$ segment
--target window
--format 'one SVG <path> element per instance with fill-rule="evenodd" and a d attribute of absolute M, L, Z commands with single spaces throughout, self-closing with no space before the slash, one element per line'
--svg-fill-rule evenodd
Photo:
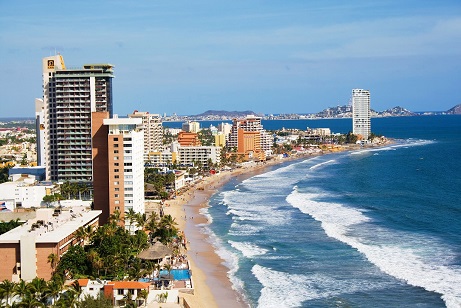
<path fill-rule="evenodd" d="M 114 163 L 114 166 L 119 166 L 119 163 Z"/>
<path fill-rule="evenodd" d="M 114 197 L 117 198 L 119 197 L 119 194 L 114 194 Z"/>
<path fill-rule="evenodd" d="M 132 172 L 132 169 L 124 169 L 124 172 Z"/>
<path fill-rule="evenodd" d="M 118 138 L 117 137 L 112 140 L 117 141 L 118 141 Z"/>
<path fill-rule="evenodd" d="M 119 169 L 114 169 L 114 172 L 119 172 Z"/>
<path fill-rule="evenodd" d="M 115 179 L 119 179 L 119 175 L 115 175 L 114 177 Z"/>
<path fill-rule="evenodd" d="M 115 181 L 114 184 L 115 185 L 119 185 L 119 181 Z"/>
<path fill-rule="evenodd" d="M 119 150 L 114 150 L 114 154 L 118 154 L 119 152 Z"/>
<path fill-rule="evenodd" d="M 119 191 L 119 188 L 118 187 L 113 190 L 115 191 Z"/>
<path fill-rule="evenodd" d="M 115 204 L 119 204 L 121 202 L 119 200 L 115 200 L 114 202 Z"/>
<path fill-rule="evenodd" d="M 123 295 L 124 294 L 124 290 L 122 289 L 118 289 L 117 292 L 118 295 Z"/>

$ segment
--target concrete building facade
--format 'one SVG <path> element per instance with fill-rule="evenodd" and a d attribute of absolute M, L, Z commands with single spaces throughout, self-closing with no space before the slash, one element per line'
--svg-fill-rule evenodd
<path fill-rule="evenodd" d="M 109 206 L 108 211 L 103 211 L 103 215 L 110 215 L 116 210 L 123 214 L 131 209 L 137 213 L 144 214 L 144 161 L 143 157 L 144 141 L 143 124 L 141 118 L 121 118 L 115 117 L 111 119 L 104 119 L 104 125 L 108 127 L 108 149 L 107 158 L 109 166 L 108 177 Z M 132 226 L 125 225 L 128 230 L 133 230 Z"/>
<path fill-rule="evenodd" d="M 40 146 L 44 153 L 47 180 L 65 182 L 81 182 L 91 184 L 93 180 L 93 142 L 92 137 L 95 126 L 93 114 L 102 112 L 107 113 L 107 118 L 113 114 L 112 92 L 113 64 L 95 64 L 85 65 L 81 68 L 66 68 L 63 57 L 59 55 L 47 57 L 42 59 L 43 71 L 43 102 L 44 120 L 43 129 L 45 136 L 44 146 Z"/>
<path fill-rule="evenodd" d="M 157 152 L 161 151 L 163 143 L 163 132 L 162 119 L 159 114 L 151 114 L 148 112 L 142 112 L 135 110 L 133 113 L 128 115 L 129 118 L 141 118 L 143 127 L 144 135 L 144 160 L 147 161 L 149 160 L 149 153 L 153 152 Z"/>
<path fill-rule="evenodd" d="M 48 280 L 51 278 L 53 269 L 48 261 L 49 254 L 56 254 L 58 261 L 64 253 L 73 245 L 83 245 L 82 240 L 79 240 L 75 235 L 78 228 L 87 226 L 98 227 L 98 218 L 101 213 L 100 211 L 92 211 L 83 207 L 62 210 L 48 209 L 37 209 L 35 219 L 30 219 L 24 224 L 6 233 L 0 235 L 0 254 L 2 257 L 2 262 L 0 262 L 0 281 L 6 280 L 17 282 L 21 279 L 25 281 L 30 281 L 36 277 Z"/>
<path fill-rule="evenodd" d="M 249 114 L 245 119 L 234 119 L 227 143 L 227 147 L 229 147 L 231 151 L 236 151 L 237 155 L 243 155 L 248 159 L 252 157 L 260 160 L 264 160 L 266 156 L 271 155 L 271 147 L 274 139 L 265 131 L 261 123 L 261 118 Z"/>
<path fill-rule="evenodd" d="M 370 93 L 368 90 L 358 89 L 353 89 L 352 92 L 353 126 L 353 134 L 357 135 L 363 139 L 367 140 L 371 133 L 371 123 L 370 100 Z"/>
<path fill-rule="evenodd" d="M 220 164 L 221 160 L 221 152 L 222 148 L 214 146 L 190 146 L 182 147 L 182 146 L 178 148 L 179 154 L 179 159 L 181 164 L 188 165 L 197 165 L 199 162 L 203 167 L 208 167 L 208 163 L 210 159 L 213 164 Z"/>

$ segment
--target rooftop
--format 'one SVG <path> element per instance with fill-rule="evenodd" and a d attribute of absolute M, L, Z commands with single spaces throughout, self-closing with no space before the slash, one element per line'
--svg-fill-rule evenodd
<path fill-rule="evenodd" d="M 30 235 L 36 237 L 36 243 L 56 243 L 75 232 L 78 228 L 87 224 L 98 218 L 102 211 L 98 210 L 90 210 L 85 207 L 82 206 L 78 207 L 64 208 L 60 211 L 52 208 L 42 209 L 37 209 L 35 218 L 27 220 L 23 225 L 1 235 L 0 236 L 0 243 L 19 243 L 22 236 Z"/>

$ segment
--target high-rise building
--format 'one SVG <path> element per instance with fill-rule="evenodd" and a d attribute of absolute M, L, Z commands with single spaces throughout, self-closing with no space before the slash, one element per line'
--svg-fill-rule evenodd
<path fill-rule="evenodd" d="M 248 157 L 249 153 L 254 158 L 258 158 L 262 160 L 271 153 L 272 139 L 270 135 L 263 129 L 261 122 L 261 118 L 249 114 L 245 119 L 234 119 L 227 143 L 227 147 L 236 149 L 238 154 L 243 154 Z"/>
<path fill-rule="evenodd" d="M 112 117 L 113 109 L 112 87 L 113 69 L 113 64 L 95 64 L 85 65 L 81 68 L 66 68 L 63 57 L 59 55 L 43 58 L 43 97 L 45 144 L 43 148 L 45 160 L 47 180 L 63 182 L 77 182 L 91 185 L 94 179 L 93 161 L 98 150 L 95 146 L 95 138 L 101 137 L 107 140 L 99 131 L 102 127 L 102 119 Z M 100 142 L 98 146 L 106 146 Z"/>
<path fill-rule="evenodd" d="M 188 121 L 182 124 L 182 130 L 186 132 L 197 133 L 200 131 L 200 123 L 198 122 L 192 121 Z"/>
<path fill-rule="evenodd" d="M 36 132 L 36 145 L 37 161 L 37 165 L 43 167 L 46 165 L 45 160 L 45 121 L 44 117 L 45 115 L 44 104 L 43 99 L 35 98 L 35 110 Z"/>
<path fill-rule="evenodd" d="M 163 132 L 162 119 L 159 114 L 151 114 L 148 112 L 140 112 L 136 110 L 133 113 L 128 115 L 129 118 L 142 118 L 143 129 L 144 133 L 144 161 L 149 161 L 149 153 L 158 152 L 162 151 L 163 139 Z"/>
<path fill-rule="evenodd" d="M 353 126 L 353 134 L 354 134 L 360 137 L 366 141 L 371 133 L 371 123 L 370 100 L 370 93 L 368 90 L 358 89 L 353 89 L 352 92 Z"/>
<path fill-rule="evenodd" d="M 103 119 L 104 125 L 108 127 L 108 174 L 108 180 L 109 206 L 108 211 L 101 208 L 103 219 L 118 210 L 122 215 L 131 209 L 137 213 L 144 214 L 144 162 L 143 158 L 144 140 L 143 126 L 141 118 L 121 118 L 116 117 L 109 119 Z M 134 226 L 130 226 L 130 221 L 125 220 L 125 225 L 128 230 L 133 231 L 135 230 Z"/>

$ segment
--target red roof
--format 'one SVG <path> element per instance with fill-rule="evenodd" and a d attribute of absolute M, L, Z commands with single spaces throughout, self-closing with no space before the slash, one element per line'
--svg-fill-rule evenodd
<path fill-rule="evenodd" d="M 137 281 L 114 281 L 107 283 L 114 286 L 114 289 L 148 289 L 150 285 L 150 283 L 141 282 Z"/>
<path fill-rule="evenodd" d="M 86 287 L 88 285 L 89 279 L 80 279 L 76 280 L 78 281 L 80 287 Z"/>

